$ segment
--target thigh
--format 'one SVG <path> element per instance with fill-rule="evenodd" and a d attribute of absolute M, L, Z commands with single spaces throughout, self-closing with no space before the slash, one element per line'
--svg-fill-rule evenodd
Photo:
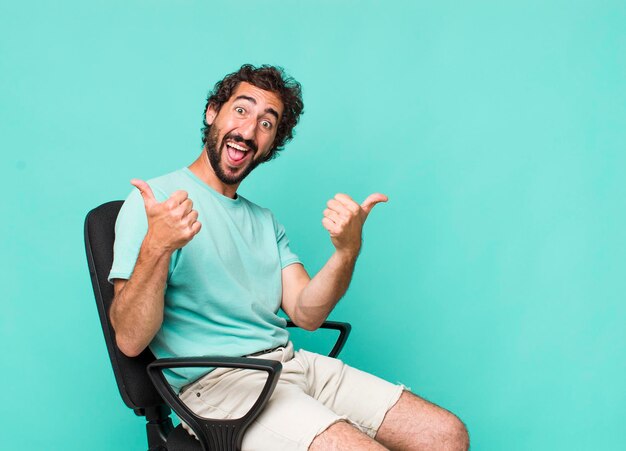
<path fill-rule="evenodd" d="M 397 402 L 405 388 L 403 385 L 395 385 L 373 375 L 349 366 L 336 359 L 302 350 L 296 353 L 295 360 L 301 362 L 307 376 L 309 394 L 339 415 L 347 417 L 350 421 L 371 437 L 375 436 L 387 412 Z"/>
<path fill-rule="evenodd" d="M 327 429 L 331 425 L 345 418 L 325 406 L 305 393 L 301 386 L 290 381 L 280 380 L 265 408 L 249 427 L 243 438 L 242 451 L 254 451 L 307 450 L 316 436 Z M 263 372 L 244 370 L 232 370 L 215 377 L 207 377 L 192 386 L 181 395 L 181 399 L 198 415 L 211 418 L 239 418 L 246 413 L 257 398 L 267 377 Z"/>

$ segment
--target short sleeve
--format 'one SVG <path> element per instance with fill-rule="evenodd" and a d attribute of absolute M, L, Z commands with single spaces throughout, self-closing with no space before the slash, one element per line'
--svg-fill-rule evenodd
<path fill-rule="evenodd" d="M 133 271 L 139 252 L 142 243 L 147 231 L 147 219 L 143 199 L 138 190 L 134 189 L 127 198 L 120 211 L 115 226 L 114 257 L 112 267 L 108 277 L 109 282 L 112 283 L 113 279 L 129 279 Z"/>
<path fill-rule="evenodd" d="M 289 246 L 289 240 L 286 235 L 284 226 L 278 222 L 274 216 L 272 215 L 276 237 L 281 267 L 283 269 L 288 266 L 295 263 L 301 263 L 300 259 L 296 254 L 292 252 Z"/>

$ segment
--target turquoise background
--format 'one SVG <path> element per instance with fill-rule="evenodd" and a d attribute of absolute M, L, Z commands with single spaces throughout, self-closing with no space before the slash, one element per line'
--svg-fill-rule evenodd
<path fill-rule="evenodd" d="M 375 190 L 389 194 L 390 203 L 375 207 L 365 229 L 365 243 L 351 288 L 331 318 L 351 321 L 355 331 L 342 357 L 349 363 L 411 386 L 415 392 L 457 413 L 468 425 L 474 450 L 619 450 L 626 444 L 626 176 L 626 4 L 622 1 L 325 2 L 204 2 L 196 1 L 20 2 L 0 1 L 0 107 L 2 310 L 0 317 L 3 450 L 145 450 L 144 425 L 121 402 L 108 361 L 86 267 L 82 237 L 83 217 L 92 206 L 128 195 L 130 177 L 149 178 L 189 164 L 200 153 L 200 127 L 207 90 L 220 78 L 245 62 L 281 64 L 304 85 L 305 113 L 294 140 L 278 160 L 260 167 L 241 187 L 241 193 L 274 211 L 287 228 L 293 247 L 313 273 L 319 269 L 333 250 L 320 221 L 326 200 L 337 192 L 347 192 L 360 201 Z"/>

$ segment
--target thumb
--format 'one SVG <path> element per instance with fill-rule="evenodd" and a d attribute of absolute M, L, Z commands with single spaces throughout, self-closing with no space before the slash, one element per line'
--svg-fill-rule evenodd
<path fill-rule="evenodd" d="M 138 179 L 133 179 L 129 182 L 140 191 L 142 198 L 143 196 L 144 203 L 147 208 L 157 203 L 156 199 L 153 192 L 150 187 L 145 181 Z"/>
<path fill-rule="evenodd" d="M 380 193 L 375 193 L 370 195 L 365 199 L 361 205 L 361 207 L 365 212 L 368 215 L 375 205 L 381 202 L 387 202 L 389 198 L 385 195 Z"/>

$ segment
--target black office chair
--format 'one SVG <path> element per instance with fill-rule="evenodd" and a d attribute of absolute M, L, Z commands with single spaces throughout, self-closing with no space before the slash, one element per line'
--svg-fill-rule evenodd
<path fill-rule="evenodd" d="M 244 431 L 259 414 L 269 399 L 275 387 L 282 368 L 280 362 L 254 358 L 236 358 L 207 356 L 157 360 L 148 348 L 135 358 L 126 357 L 118 348 L 108 314 L 113 297 L 113 287 L 107 280 L 113 259 L 114 226 L 123 201 L 112 201 L 99 206 L 88 213 L 85 222 L 85 243 L 88 263 L 99 315 L 118 388 L 125 404 L 140 416 L 145 416 L 149 451 L 240 451 Z M 195 414 L 182 403 L 167 382 L 162 372 L 163 369 L 178 367 L 220 367 L 250 369 L 268 372 L 268 378 L 257 400 L 248 412 L 239 419 L 219 420 L 205 419 Z M 329 355 L 335 358 L 344 346 L 351 329 L 350 324 L 328 321 L 321 327 L 339 331 L 339 337 Z M 198 441 L 191 436 L 180 426 L 173 428 L 170 408 L 195 431 Z M 288 327 L 294 327 L 294 323 L 288 322 Z"/>

